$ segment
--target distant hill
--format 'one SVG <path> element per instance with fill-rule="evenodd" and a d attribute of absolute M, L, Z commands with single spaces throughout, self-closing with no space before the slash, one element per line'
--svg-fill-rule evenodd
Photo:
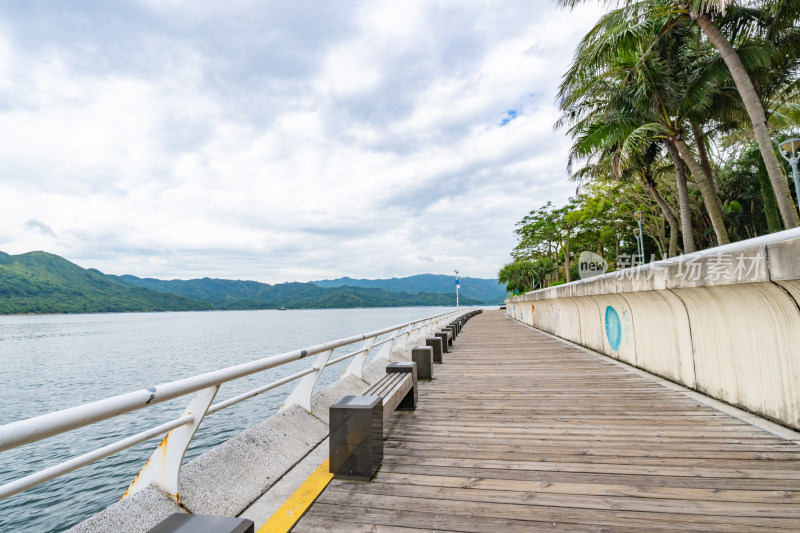
<path fill-rule="evenodd" d="M 143 288 L 126 286 L 109 279 L 102 274 L 84 269 L 58 256 L 44 252 L 32 252 L 14 256 L 0 252 L 0 314 L 33 313 L 77 313 L 100 312 L 205 310 L 213 308 L 210 304 L 175 295 Z"/>
<path fill-rule="evenodd" d="M 121 276 L 105 275 L 110 279 L 129 286 L 146 288 L 165 292 L 207 302 L 219 309 L 264 309 L 284 307 L 291 308 L 324 308 L 426 306 L 442 306 L 455 305 L 455 294 L 442 294 L 419 292 L 414 293 L 393 291 L 376 288 L 344 286 L 332 288 L 321 287 L 312 283 L 286 283 L 273 285 L 252 281 L 245 281 L 205 278 L 188 280 L 162 280 L 151 278 L 140 278 L 128 275 Z M 460 299 L 461 305 L 480 305 L 481 301 L 470 298 Z"/>
<path fill-rule="evenodd" d="M 455 276 L 428 274 L 423 274 L 402 278 L 380 279 L 354 279 L 347 277 L 330 280 L 315 281 L 313 283 L 322 287 L 338 287 L 345 286 L 378 288 L 393 291 L 401 291 L 409 293 L 425 292 L 430 293 L 455 294 Z M 469 278 L 460 278 L 459 299 L 466 298 L 479 301 L 487 305 L 501 304 L 507 296 L 505 286 L 498 284 L 497 279 Z"/>
<path fill-rule="evenodd" d="M 407 291 L 366 286 L 347 286 L 325 287 L 312 283 L 287 283 L 272 285 L 256 282 L 205 278 L 189 280 L 163 280 L 125 275 L 121 276 L 109 275 L 94 269 L 85 269 L 58 256 L 44 252 L 32 252 L 14 256 L 0 252 L 0 314 L 45 313 L 79 313 L 145 311 L 173 311 L 225 309 L 329 308 L 423 306 L 455 306 L 455 291 L 423 291 L 409 284 Z M 480 305 L 487 301 L 464 294 L 459 300 L 462 305 Z"/>

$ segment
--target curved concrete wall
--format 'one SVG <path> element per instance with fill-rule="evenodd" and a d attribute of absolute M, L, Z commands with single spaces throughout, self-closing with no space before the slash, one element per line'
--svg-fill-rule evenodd
<path fill-rule="evenodd" d="M 800 429 L 800 254 L 800 230 L 791 230 L 764 237 L 569 284 L 533 292 L 507 300 L 507 312 L 510 317 L 540 329 L 796 429 Z"/>

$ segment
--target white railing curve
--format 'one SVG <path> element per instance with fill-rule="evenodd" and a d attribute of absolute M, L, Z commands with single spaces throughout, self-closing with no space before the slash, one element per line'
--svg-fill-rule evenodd
<path fill-rule="evenodd" d="M 378 356 L 391 360 L 410 359 L 410 351 L 420 338 L 432 335 L 435 330 L 471 310 L 462 308 L 450 312 L 265 358 L 187 378 L 53 412 L 0 426 L 0 452 L 15 448 L 183 396 L 194 395 L 186 408 L 179 417 L 144 431 L 0 486 L 0 500 L 18 493 L 161 435 L 167 434 L 122 497 L 128 496 L 152 484 L 166 492 L 179 501 L 179 477 L 186 450 L 205 417 L 294 380 L 300 380 L 283 404 L 282 409 L 297 405 L 310 412 L 313 390 L 324 369 L 347 359 L 353 359 L 340 378 L 351 375 L 363 380 L 363 365 L 372 351 L 379 348 Z M 309 368 L 249 391 L 213 404 L 222 384 L 314 355 L 318 356 Z M 363 345 L 353 352 L 331 359 L 334 350 L 363 341 Z M 378 337 L 389 334 L 379 342 Z"/>

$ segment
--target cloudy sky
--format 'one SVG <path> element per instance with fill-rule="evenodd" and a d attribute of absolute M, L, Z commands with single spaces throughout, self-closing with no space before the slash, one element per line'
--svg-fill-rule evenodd
<path fill-rule="evenodd" d="M 472 277 L 493 277 L 514 245 L 514 222 L 548 200 L 562 202 L 575 191 L 565 172 L 566 137 L 551 128 L 557 117 L 554 92 L 579 40 L 600 14 L 596 6 L 569 12 L 555 9 L 549 0 L 309 1 L 226 0 L 52 1 L 21 0 L 0 2 L 0 251 L 15 254 L 42 249 L 105 272 L 164 278 L 221 277 L 269 282 L 302 281 L 343 276 L 374 278 L 459 271 Z"/>

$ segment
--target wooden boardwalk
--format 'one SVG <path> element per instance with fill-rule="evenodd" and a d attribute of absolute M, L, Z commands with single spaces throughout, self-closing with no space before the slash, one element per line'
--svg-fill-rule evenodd
<path fill-rule="evenodd" d="M 421 384 L 417 411 L 393 415 L 386 440 L 384 462 L 376 477 L 369 483 L 333 481 L 292 531 L 563 531 L 716 531 L 733 532 L 800 531 L 800 447 L 607 361 L 517 323 L 499 312 L 485 312 L 468 322 L 444 364 L 435 366 L 435 380 Z"/>

